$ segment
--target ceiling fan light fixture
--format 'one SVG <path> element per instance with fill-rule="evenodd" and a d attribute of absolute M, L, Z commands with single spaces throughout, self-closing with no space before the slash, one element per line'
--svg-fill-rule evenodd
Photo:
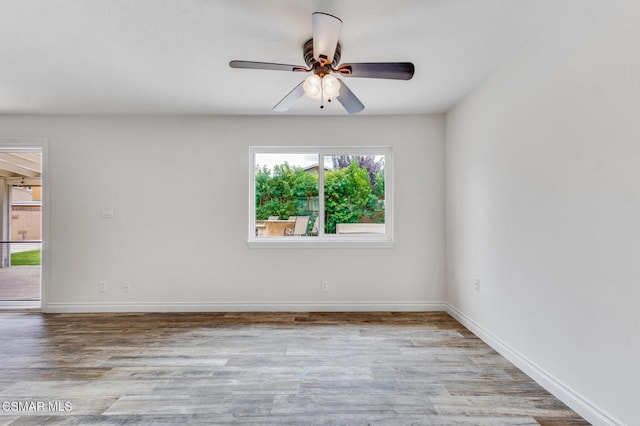
<path fill-rule="evenodd" d="M 326 75 L 322 77 L 316 74 L 312 74 L 304 81 L 303 88 L 306 95 L 310 98 L 316 100 L 324 100 L 328 101 L 340 95 L 340 83 L 338 79 L 331 75 Z"/>
<path fill-rule="evenodd" d="M 340 83 L 338 79 L 332 75 L 328 74 L 323 77 L 322 82 L 323 90 L 325 98 L 328 100 L 335 98 L 340 95 Z"/>
<path fill-rule="evenodd" d="M 304 81 L 303 87 L 305 94 L 310 98 L 316 100 L 320 100 L 322 95 L 322 81 L 320 77 L 316 74 L 312 74 Z"/>

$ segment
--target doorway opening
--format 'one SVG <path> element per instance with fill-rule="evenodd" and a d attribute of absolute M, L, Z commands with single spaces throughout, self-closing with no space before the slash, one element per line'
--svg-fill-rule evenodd
<path fill-rule="evenodd" d="M 42 147 L 29 147 L 9 148 L 0 146 L 0 308 L 40 308 L 42 304 L 42 239 L 43 235 L 42 204 L 43 197 L 42 176 Z"/>

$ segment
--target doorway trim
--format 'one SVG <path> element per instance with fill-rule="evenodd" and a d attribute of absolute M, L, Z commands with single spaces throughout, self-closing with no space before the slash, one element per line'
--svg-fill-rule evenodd
<path fill-rule="evenodd" d="M 42 190 L 42 205 L 41 230 L 42 234 L 41 267 L 41 272 L 40 287 L 41 297 L 40 301 L 0 301 L 0 310 L 44 310 L 47 305 L 49 290 L 49 204 L 50 197 L 49 194 L 49 146 L 47 138 L 37 137 L 0 137 L 0 152 L 32 152 L 37 151 L 41 152 L 42 164 L 41 184 Z"/>

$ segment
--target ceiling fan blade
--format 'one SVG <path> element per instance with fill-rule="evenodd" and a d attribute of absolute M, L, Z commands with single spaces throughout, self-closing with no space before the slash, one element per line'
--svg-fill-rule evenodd
<path fill-rule="evenodd" d="M 354 114 L 360 112 L 365 108 L 361 101 L 355 95 L 347 86 L 342 80 L 338 79 L 340 83 L 340 95 L 336 98 L 341 104 L 349 114 Z"/>
<path fill-rule="evenodd" d="M 233 68 L 250 69 L 262 69 L 266 70 L 289 71 L 309 71 L 308 69 L 302 66 L 285 64 L 274 63 L 260 62 L 248 61 L 234 60 L 229 62 L 229 66 Z"/>
<path fill-rule="evenodd" d="M 305 92 L 303 87 L 304 81 L 302 81 L 282 99 L 279 103 L 274 106 L 273 110 L 277 112 L 286 112 L 303 96 Z"/>
<path fill-rule="evenodd" d="M 334 71 L 345 76 L 355 77 L 388 79 L 409 80 L 413 77 L 415 70 L 414 64 L 410 62 L 382 62 L 378 63 L 360 63 L 342 64 Z"/>
<path fill-rule="evenodd" d="M 313 54 L 315 59 L 321 63 L 331 64 L 333 61 L 341 30 L 342 22 L 339 18 L 325 13 L 315 12 L 312 16 L 313 48 Z"/>

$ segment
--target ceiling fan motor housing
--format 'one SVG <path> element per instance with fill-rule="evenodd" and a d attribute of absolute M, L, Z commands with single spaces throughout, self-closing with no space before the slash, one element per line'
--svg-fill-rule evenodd
<path fill-rule="evenodd" d="M 331 69 L 337 67 L 340 60 L 341 54 L 341 48 L 340 43 L 337 44 L 333 60 L 330 64 L 323 65 L 314 58 L 313 45 L 313 39 L 309 39 L 303 46 L 303 55 L 305 62 L 309 68 L 313 70 L 314 73 L 324 75 L 328 74 Z"/>

